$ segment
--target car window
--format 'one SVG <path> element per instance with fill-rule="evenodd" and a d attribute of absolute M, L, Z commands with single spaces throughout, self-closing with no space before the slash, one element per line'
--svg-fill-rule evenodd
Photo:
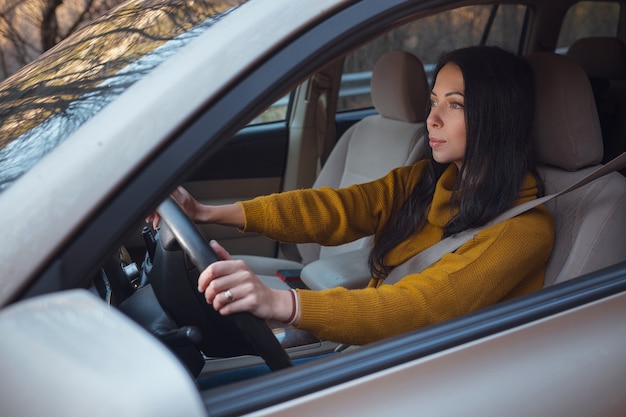
<path fill-rule="evenodd" d="M 619 23 L 620 7 L 619 3 L 615 2 L 601 2 L 583 1 L 575 4 L 569 9 L 564 19 L 557 44 L 556 52 L 561 53 L 565 53 L 571 44 L 577 39 L 587 37 L 610 36 L 617 36 Z"/>
<path fill-rule="evenodd" d="M 290 96 L 286 95 L 287 96 L 282 97 L 275 102 L 262 112 L 249 123 L 249 125 L 253 125 L 273 122 L 282 121 L 286 121 L 287 112 Z"/>
<path fill-rule="evenodd" d="M 513 5 L 479 5 L 463 7 L 437 14 L 405 25 L 387 33 L 355 51 L 346 57 L 338 107 L 338 111 L 352 110 L 371 107 L 372 105 L 369 93 L 369 82 L 372 68 L 379 57 L 386 52 L 392 50 L 404 50 L 412 52 L 421 59 L 425 66 L 427 74 L 434 69 L 434 64 L 443 52 L 466 46 L 482 44 L 498 45 L 513 50 L 518 51 L 527 6 Z"/>

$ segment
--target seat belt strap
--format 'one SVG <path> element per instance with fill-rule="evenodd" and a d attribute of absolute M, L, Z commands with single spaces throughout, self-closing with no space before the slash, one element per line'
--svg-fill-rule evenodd
<path fill-rule="evenodd" d="M 565 189 L 559 192 L 530 201 L 514 207 L 506 211 L 481 227 L 466 230 L 446 238 L 417 254 L 392 270 L 390 274 L 385 278 L 384 284 L 394 284 L 407 275 L 418 273 L 439 260 L 447 253 L 451 253 L 478 234 L 482 230 L 514 217 L 527 211 L 552 199 L 575 190 L 603 176 L 620 169 L 626 167 L 626 151 Z"/>

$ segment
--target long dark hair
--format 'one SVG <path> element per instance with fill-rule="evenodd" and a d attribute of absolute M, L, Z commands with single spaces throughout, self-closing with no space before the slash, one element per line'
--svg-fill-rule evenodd
<path fill-rule="evenodd" d="M 474 46 L 449 52 L 440 58 L 435 70 L 433 85 L 441 68 L 448 63 L 455 63 L 460 69 L 464 79 L 464 104 L 466 128 L 466 151 L 452 192 L 451 211 L 458 206 L 458 211 L 444 228 L 444 238 L 469 228 L 480 227 L 512 206 L 517 199 L 523 181 L 528 172 L 533 174 L 539 185 L 539 192 L 543 195 L 543 186 L 536 168 L 531 138 L 531 131 L 535 102 L 533 73 L 529 64 L 522 58 L 499 47 Z M 437 182 L 449 164 L 439 164 L 433 159 L 431 147 L 427 146 L 427 167 L 409 197 L 401 207 L 397 214 L 392 216 L 375 243 L 368 260 L 373 277 L 384 278 L 393 268 L 384 262 L 385 254 L 424 227 Z"/>

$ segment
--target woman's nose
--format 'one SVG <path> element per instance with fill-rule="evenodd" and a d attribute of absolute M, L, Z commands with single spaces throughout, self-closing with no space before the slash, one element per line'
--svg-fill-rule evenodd
<path fill-rule="evenodd" d="M 427 118 L 426 122 L 428 127 L 440 128 L 443 124 L 441 117 L 439 116 L 437 111 L 433 108 L 430 112 Z"/>

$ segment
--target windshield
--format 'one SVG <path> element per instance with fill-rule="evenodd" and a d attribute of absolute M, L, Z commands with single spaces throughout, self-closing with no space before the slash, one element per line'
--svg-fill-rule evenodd
<path fill-rule="evenodd" d="M 131 0 L 81 30 L 8 79 L 0 85 L 0 193 L 48 153 L 123 92 L 190 41 L 247 0 Z"/>

